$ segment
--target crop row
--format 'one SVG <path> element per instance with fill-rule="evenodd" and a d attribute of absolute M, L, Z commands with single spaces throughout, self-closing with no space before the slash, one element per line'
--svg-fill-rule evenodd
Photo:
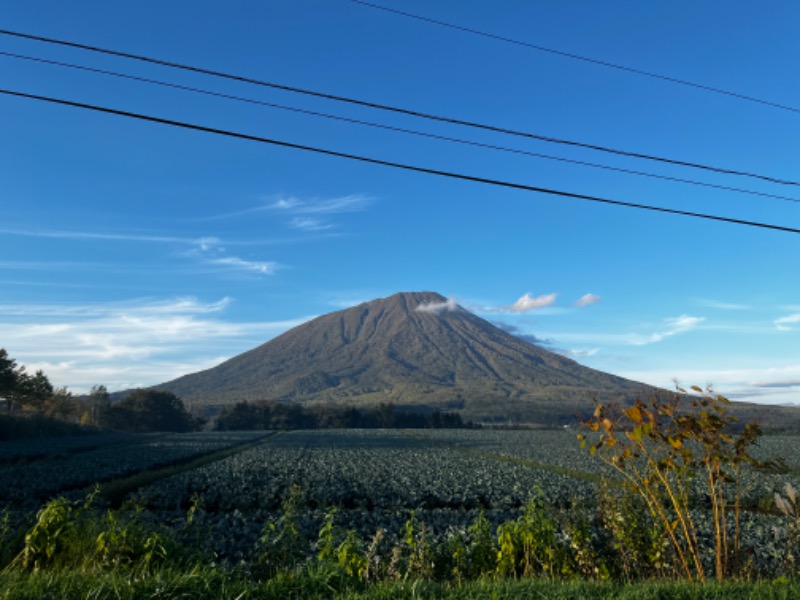
<path fill-rule="evenodd" d="M 7 464 L 22 461 L 30 461 L 93 450 L 108 446 L 141 441 L 142 435 L 111 433 L 100 433 L 93 435 L 53 437 L 49 438 L 29 438 L 0 442 L 0 464 Z M 149 434 L 153 437 L 164 434 Z"/>
<path fill-rule="evenodd" d="M 43 500 L 56 494 L 144 471 L 174 464 L 256 439 L 265 434 L 248 432 L 221 432 L 219 433 L 151 435 L 138 436 L 124 444 L 108 444 L 92 450 L 79 453 L 61 453 L 27 464 L 13 464 L 0 466 L 0 505 L 23 507 L 37 505 Z"/>
<path fill-rule="evenodd" d="M 266 521 L 278 512 L 283 501 L 292 492 L 298 496 L 301 530 L 314 538 L 326 511 L 336 508 L 338 525 L 357 531 L 365 540 L 382 528 L 391 536 L 399 532 L 412 510 L 438 539 L 455 530 L 464 530 L 482 512 L 494 524 L 516 517 L 521 507 L 540 489 L 550 501 L 563 505 L 584 501 L 593 494 L 591 485 L 566 475 L 488 456 L 412 433 L 394 430 L 291 431 L 268 439 L 263 444 L 217 462 L 164 479 L 135 493 L 135 500 L 151 510 L 179 521 L 193 500 L 201 499 L 202 513 L 198 521 L 217 533 L 204 537 L 218 545 L 212 550 L 223 556 L 234 556 L 256 540 Z"/>
<path fill-rule="evenodd" d="M 276 509 L 289 489 L 300 485 L 303 503 L 312 508 L 319 507 L 405 509 L 415 508 L 426 509 L 518 508 L 528 500 L 533 489 L 546 487 L 549 496 L 567 501 L 582 493 L 585 484 L 564 475 L 531 468 L 525 465 L 499 461 L 391 430 L 331 430 L 323 431 L 290 432 L 276 437 L 250 450 L 160 482 L 140 492 L 137 498 L 149 506 L 165 509 L 184 504 L 194 495 L 202 496 L 208 508 L 221 511 L 262 509 L 268 511 Z"/>

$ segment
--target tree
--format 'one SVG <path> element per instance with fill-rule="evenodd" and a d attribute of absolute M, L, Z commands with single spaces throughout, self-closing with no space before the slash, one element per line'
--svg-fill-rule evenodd
<path fill-rule="evenodd" d="M 52 398 L 55 390 L 46 375 L 40 369 L 32 376 L 25 373 L 20 373 L 17 385 L 16 395 L 20 403 L 28 406 L 36 410 L 43 410 L 45 402 Z"/>
<path fill-rule="evenodd" d="M 4 348 L 0 348 L 0 397 L 7 401 L 9 409 L 13 408 L 13 402 L 15 398 L 17 386 L 19 381 L 20 374 L 25 368 L 18 367 L 15 360 L 10 358 Z"/>
<path fill-rule="evenodd" d="M 110 396 L 105 386 L 101 385 L 94 385 L 90 391 L 87 403 L 88 405 L 88 416 L 87 420 L 89 424 L 96 426 L 105 426 L 108 417 L 108 413 L 111 408 L 111 403 Z"/>
<path fill-rule="evenodd" d="M 72 395 L 65 386 L 54 390 L 50 397 L 46 400 L 45 411 L 47 415 L 65 421 L 77 421 L 80 413 L 80 403 Z"/>
<path fill-rule="evenodd" d="M 140 432 L 163 431 L 185 432 L 194 429 L 194 424 L 182 401 L 176 396 L 170 392 L 163 391 L 138 389 L 112 407 L 109 413 L 111 427 L 120 430 Z"/>

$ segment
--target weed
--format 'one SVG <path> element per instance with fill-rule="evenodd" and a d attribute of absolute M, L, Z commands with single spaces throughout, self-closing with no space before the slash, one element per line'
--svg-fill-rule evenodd
<path fill-rule="evenodd" d="M 688 408 L 684 407 L 687 392 L 679 387 L 676 394 L 665 397 L 656 394 L 646 402 L 638 400 L 627 409 L 616 410 L 597 403 L 593 417 L 584 424 L 594 435 L 579 435 L 582 447 L 588 447 L 590 454 L 598 456 L 621 475 L 628 489 L 643 499 L 653 521 L 670 541 L 677 557 L 681 575 L 690 580 L 706 581 L 706 574 L 703 563 L 704 552 L 692 513 L 690 489 L 694 481 L 702 481 L 711 506 L 714 546 L 713 553 L 715 577 L 721 581 L 731 574 L 740 554 L 740 467 L 745 464 L 760 464 L 749 453 L 762 431 L 752 422 L 740 427 L 727 410 L 730 401 L 710 390 L 692 387 L 701 396 L 689 396 Z M 729 532 L 729 516 L 733 522 L 733 533 Z"/>

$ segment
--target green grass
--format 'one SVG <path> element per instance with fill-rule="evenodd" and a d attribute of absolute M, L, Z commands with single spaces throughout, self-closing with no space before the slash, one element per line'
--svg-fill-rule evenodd
<path fill-rule="evenodd" d="M 490 598 L 504 599 L 521 598 L 542 598 L 558 600 L 593 598 L 631 600 L 679 599 L 684 600 L 792 599 L 800 596 L 800 581 L 776 583 L 768 582 L 691 585 L 687 583 L 653 582 L 630 584 L 596 583 L 577 581 L 558 583 L 538 580 L 476 581 L 457 586 L 420 580 L 382 583 L 365 588 L 330 571 L 286 573 L 264 582 L 255 582 L 236 572 L 206 568 L 197 568 L 187 572 L 161 571 L 146 576 L 108 572 L 90 573 L 68 572 L 0 573 L 0 600 L 91 598 L 95 600 L 112 599 L 161 598 L 165 599 L 226 598 L 280 599 L 347 598 L 370 600 L 384 599 L 441 598 L 467 599 Z"/>

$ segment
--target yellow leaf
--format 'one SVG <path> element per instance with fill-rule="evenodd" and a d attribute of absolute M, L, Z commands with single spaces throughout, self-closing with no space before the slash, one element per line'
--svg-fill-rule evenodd
<path fill-rule="evenodd" d="M 625 415 L 632 421 L 636 423 L 641 423 L 642 419 L 642 414 L 639 408 L 634 405 L 625 411 Z"/>
<path fill-rule="evenodd" d="M 626 433 L 627 437 L 633 441 L 637 441 L 638 442 L 642 440 L 643 436 L 642 425 L 634 428 L 630 433 Z"/>

